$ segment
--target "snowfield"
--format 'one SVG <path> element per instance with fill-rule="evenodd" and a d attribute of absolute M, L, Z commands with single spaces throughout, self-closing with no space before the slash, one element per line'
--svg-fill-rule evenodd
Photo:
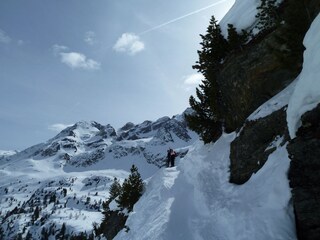
<path fill-rule="evenodd" d="M 238 239 L 243 240 L 296 239 L 294 218 L 292 206 L 290 202 L 291 196 L 287 178 L 287 172 L 289 165 L 288 155 L 285 146 L 278 146 L 277 150 L 269 156 L 268 161 L 258 173 L 252 176 L 248 182 L 240 187 L 229 183 L 229 162 L 230 142 L 235 138 L 234 134 L 224 134 L 215 144 L 204 145 L 199 141 L 177 167 L 159 170 L 148 184 L 146 192 L 135 206 L 127 221 L 130 230 L 127 234 L 125 231 L 120 232 L 115 239 L 138 239 L 145 240 L 150 239 L 165 240 L 172 239 L 191 240 L 224 239 L 229 240 Z"/>

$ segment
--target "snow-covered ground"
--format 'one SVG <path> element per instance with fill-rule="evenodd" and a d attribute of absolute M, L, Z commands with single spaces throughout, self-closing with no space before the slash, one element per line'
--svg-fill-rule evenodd
<path fill-rule="evenodd" d="M 296 86 L 297 80 L 297 78 L 282 91 L 270 99 L 262 105 L 247 118 L 247 120 L 252 121 L 265 117 L 278 110 L 288 105 L 290 99 L 293 92 Z"/>
<path fill-rule="evenodd" d="M 155 239 L 160 240 L 177 239 L 186 240 L 229 239 L 258 240 L 281 239 L 285 240 L 296 239 L 293 211 L 290 201 L 291 195 L 287 177 L 287 172 L 289 164 L 288 154 L 285 146 L 278 146 L 276 151 L 270 156 L 267 162 L 257 174 L 253 175 L 247 183 L 241 186 L 234 185 L 229 183 L 229 163 L 230 143 L 234 138 L 236 134 L 224 134 L 216 143 L 209 145 L 204 145 L 200 142 L 194 145 L 193 149 L 181 162 L 176 168 L 162 169 L 152 178 L 147 187 L 147 191 L 135 206 L 128 219 L 127 224 L 131 230 L 127 234 L 124 230 L 118 234 L 116 239 Z"/>
<path fill-rule="evenodd" d="M 240 29 L 248 29 L 252 27 L 256 21 L 257 8 L 259 5 L 261 1 L 259 0 L 245 0 L 247 1 L 240 0 L 236 0 L 233 6 L 232 7 L 223 18 L 219 23 L 221 27 L 223 35 L 227 37 L 228 33 L 227 35 L 228 24 L 233 24 L 236 29 L 240 31 L 242 30 Z"/>

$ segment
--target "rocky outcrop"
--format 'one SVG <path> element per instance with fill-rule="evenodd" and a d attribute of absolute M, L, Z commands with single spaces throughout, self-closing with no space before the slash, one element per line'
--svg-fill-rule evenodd
<path fill-rule="evenodd" d="M 221 102 L 222 103 L 221 110 L 223 116 L 224 116 L 226 128 L 227 131 L 232 131 L 240 127 L 248 116 L 258 107 L 287 86 L 299 73 L 300 67 L 298 67 L 294 70 L 286 66 L 279 61 L 275 53 L 270 52 L 269 45 L 273 45 L 277 48 L 281 49 L 283 46 L 275 41 L 276 35 L 278 34 L 282 34 L 280 30 L 271 34 L 259 44 L 252 47 L 249 51 L 245 51 L 241 54 L 234 56 L 224 64 L 224 67 L 218 77 L 218 83 L 222 93 Z M 300 61 L 301 66 L 302 61 Z"/>
<path fill-rule="evenodd" d="M 293 203 L 295 212 L 297 232 L 298 238 L 302 240 L 315 240 L 320 239 L 320 174 L 319 176 L 320 168 L 320 103 L 315 109 L 304 114 L 301 119 L 302 125 L 299 129 L 294 139 L 290 141 L 287 147 L 291 161 L 289 173 L 289 178 L 293 196 Z"/>
<path fill-rule="evenodd" d="M 279 141 L 284 142 L 288 138 L 286 122 L 286 114 L 283 108 L 265 117 L 254 121 L 247 121 L 238 137 L 231 143 L 230 162 L 230 182 L 238 184 L 243 184 L 250 178 L 252 174 L 256 172 L 264 165 L 267 160 L 269 155 L 276 149 L 276 143 Z"/>
<path fill-rule="evenodd" d="M 232 53 L 225 59 L 223 64 L 216 77 L 217 87 L 219 90 L 218 111 L 224 122 L 226 132 L 231 132 L 241 127 L 248 116 L 263 103 L 279 92 L 297 77 L 301 69 L 304 49 L 302 41 L 309 27 L 319 8 L 319 0 L 299 2 L 301 0 L 286 0 L 284 4 L 281 16 L 284 20 L 277 28 L 266 33 L 260 34 L 254 39 L 243 49 Z"/>

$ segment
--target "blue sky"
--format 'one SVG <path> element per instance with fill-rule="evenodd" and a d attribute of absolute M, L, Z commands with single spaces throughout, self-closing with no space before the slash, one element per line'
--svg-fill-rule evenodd
<path fill-rule="evenodd" d="M 213 14 L 217 19 L 221 19 L 234 2 L 234 0 L 115 0 L 5 0 L 0 2 L 0 81 L 1 85 L 0 104 L 0 149 L 7 150 L 22 149 L 47 140 L 55 135 L 63 127 L 82 120 L 93 120 L 103 124 L 110 124 L 117 129 L 127 122 L 140 123 L 145 120 L 155 120 L 160 117 L 178 114 L 188 107 L 188 97 L 193 94 L 199 78 L 192 66 L 197 59 L 197 51 L 200 47 L 200 34 L 205 33 L 210 18 Z"/>

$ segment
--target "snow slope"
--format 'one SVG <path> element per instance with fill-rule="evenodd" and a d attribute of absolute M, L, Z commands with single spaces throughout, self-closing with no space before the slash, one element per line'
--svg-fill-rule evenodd
<path fill-rule="evenodd" d="M 257 6 L 258 8 L 262 0 L 236 0 L 233 6 L 232 7 L 218 24 L 221 26 L 222 33 L 226 38 L 228 35 L 227 31 L 228 27 L 228 24 L 231 24 L 239 31 L 243 30 L 241 29 L 248 30 L 252 30 L 252 34 L 257 34 L 260 30 L 256 27 L 257 21 L 256 17 L 255 17 L 258 13 Z M 275 4 L 279 4 L 284 0 L 277 0 Z"/>
<path fill-rule="evenodd" d="M 270 156 L 264 167 L 245 184 L 240 187 L 229 183 L 228 179 L 230 143 L 234 138 L 235 134 L 224 134 L 215 144 L 207 145 L 198 142 L 176 168 L 161 169 L 149 182 L 146 192 L 135 206 L 127 222 L 130 229 L 128 233 L 124 231 L 120 232 L 115 239 L 137 239 L 142 240 L 153 239 L 162 240 L 180 239 L 186 240 L 229 239 L 258 240 L 281 239 L 285 240 L 296 239 L 293 211 L 290 202 L 291 195 L 286 173 L 288 169 L 289 161 L 286 146 L 280 147 Z"/>
<path fill-rule="evenodd" d="M 265 117 L 278 110 L 288 105 L 289 101 L 296 86 L 297 80 L 297 79 L 290 84 L 282 91 L 277 94 L 273 97 L 263 104 L 247 118 L 247 120 L 252 121 Z"/>
<path fill-rule="evenodd" d="M 260 4 L 260 0 L 245 0 L 247 1 L 240 0 L 236 0 L 233 6 L 232 7 L 223 18 L 219 23 L 221 27 L 223 35 L 226 37 L 228 34 L 227 35 L 228 24 L 233 24 L 235 28 L 239 30 L 244 29 L 248 29 L 252 27 L 256 21 L 257 8 Z"/>
<path fill-rule="evenodd" d="M 287 117 L 288 127 L 291 138 L 294 138 L 297 130 L 301 124 L 300 117 L 306 112 L 311 110 L 317 106 L 320 102 L 320 49 L 319 45 L 320 41 L 320 16 L 319 14 L 313 22 L 304 39 L 304 45 L 306 49 L 304 53 L 304 59 L 303 68 L 294 91 L 290 99 L 287 112 Z"/>

